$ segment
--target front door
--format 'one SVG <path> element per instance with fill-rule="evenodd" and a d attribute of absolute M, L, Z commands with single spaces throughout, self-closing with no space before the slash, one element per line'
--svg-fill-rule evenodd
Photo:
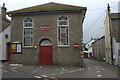
<path fill-rule="evenodd" d="M 43 65 L 48 65 L 52 64 L 52 45 L 51 41 L 47 40 L 42 40 L 40 43 L 40 64 Z"/>
<path fill-rule="evenodd" d="M 7 43 L 7 60 L 9 63 L 10 59 L 10 43 Z"/>

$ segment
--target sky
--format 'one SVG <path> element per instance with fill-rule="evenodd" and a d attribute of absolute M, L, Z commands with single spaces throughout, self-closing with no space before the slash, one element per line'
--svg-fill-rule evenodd
<path fill-rule="evenodd" d="M 118 11 L 118 3 L 120 0 L 0 0 L 0 6 L 4 5 L 3 4 L 4 2 L 8 12 L 9 11 L 10 11 L 19 9 L 33 6 L 42 4 L 50 2 L 54 2 L 73 5 L 79 6 L 83 6 L 87 7 L 87 10 L 85 18 L 83 25 L 83 41 L 84 43 L 88 42 L 91 38 L 91 37 L 95 38 L 99 38 L 103 36 L 104 34 L 104 22 L 106 14 L 107 4 L 109 3 L 111 8 L 111 12 L 113 13 L 117 13 Z"/>

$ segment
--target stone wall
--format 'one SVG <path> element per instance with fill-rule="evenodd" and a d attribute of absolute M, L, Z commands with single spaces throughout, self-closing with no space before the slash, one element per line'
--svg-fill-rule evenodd
<path fill-rule="evenodd" d="M 11 63 L 20 63 L 30 65 L 39 65 L 40 63 L 40 49 L 39 45 L 41 40 L 45 38 L 49 39 L 52 43 L 53 48 L 52 50 L 52 54 L 53 58 L 52 59 L 52 63 L 56 65 L 79 65 L 80 61 L 80 51 L 79 49 L 75 49 L 74 46 L 75 42 L 80 42 L 80 32 L 81 32 L 81 36 L 83 35 L 82 30 L 82 23 L 84 14 L 83 14 L 84 12 L 81 13 L 75 12 L 57 12 L 53 13 L 45 13 L 27 14 L 17 15 L 12 17 L 13 24 L 11 34 L 11 42 L 19 41 L 19 42 L 23 43 L 23 20 L 27 17 L 31 17 L 34 21 L 34 46 L 37 46 L 37 48 L 32 47 L 23 47 L 22 50 L 22 54 L 11 54 Z M 69 19 L 69 46 L 67 47 L 58 47 L 57 42 L 57 20 L 60 15 L 66 15 Z M 49 31 L 41 31 L 40 32 L 39 27 L 42 26 L 45 25 L 49 25 L 51 26 L 51 30 Z M 80 18 L 80 22 L 79 23 L 79 18 Z M 79 16 L 80 13 L 80 17 Z M 80 30 L 81 27 L 81 31 Z M 21 59 L 18 59 L 19 58 Z"/>
<path fill-rule="evenodd" d="M 101 38 L 97 40 L 92 44 L 93 54 L 93 58 L 98 60 L 103 61 L 105 58 L 105 39 L 106 38 L 102 37 Z"/>

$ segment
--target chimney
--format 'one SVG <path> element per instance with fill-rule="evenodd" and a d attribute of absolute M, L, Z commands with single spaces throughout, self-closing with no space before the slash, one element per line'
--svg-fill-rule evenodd
<path fill-rule="evenodd" d="M 4 2 L 1 10 L 2 18 L 2 19 L 6 19 L 6 12 L 7 10 L 5 6 L 5 4 Z"/>

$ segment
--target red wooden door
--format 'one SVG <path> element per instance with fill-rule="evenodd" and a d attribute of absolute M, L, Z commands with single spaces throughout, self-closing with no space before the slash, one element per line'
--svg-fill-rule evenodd
<path fill-rule="evenodd" d="M 7 43 L 7 60 L 9 63 L 10 59 L 10 43 Z"/>
<path fill-rule="evenodd" d="M 48 40 L 43 40 L 40 44 L 40 64 L 43 65 L 48 65 L 52 64 L 52 46 L 50 41 Z"/>

